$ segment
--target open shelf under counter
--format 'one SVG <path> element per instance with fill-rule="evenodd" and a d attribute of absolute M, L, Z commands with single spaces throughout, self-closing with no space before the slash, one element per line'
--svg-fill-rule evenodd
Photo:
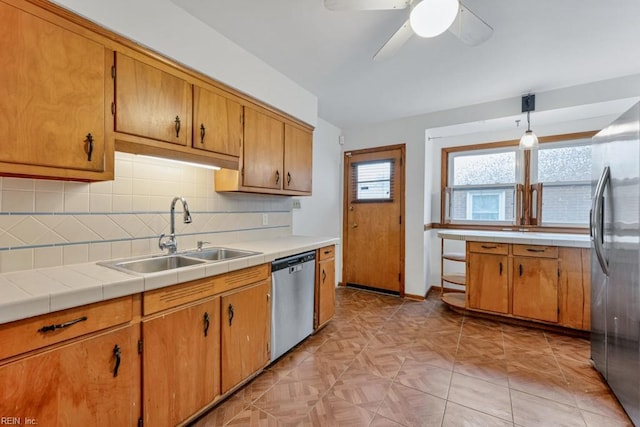
<path fill-rule="evenodd" d="M 464 262 L 466 260 L 466 256 L 465 253 L 460 252 L 447 252 L 442 255 L 442 259 L 460 262 Z"/>
<path fill-rule="evenodd" d="M 441 300 L 446 304 L 453 307 L 461 309 L 466 309 L 466 294 L 463 292 L 446 292 L 441 295 Z"/>

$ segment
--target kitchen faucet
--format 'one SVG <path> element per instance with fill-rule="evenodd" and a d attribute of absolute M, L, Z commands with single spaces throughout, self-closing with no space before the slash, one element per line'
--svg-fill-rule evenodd
<path fill-rule="evenodd" d="M 169 239 L 164 242 L 162 241 L 165 236 L 164 233 L 160 235 L 158 245 L 161 250 L 168 249 L 170 254 L 175 254 L 177 251 L 177 242 L 175 238 L 175 206 L 177 201 L 180 200 L 183 206 L 183 222 L 186 224 L 191 223 L 192 221 L 187 202 L 185 198 L 177 196 L 172 200 L 170 208 L 170 232 Z"/>

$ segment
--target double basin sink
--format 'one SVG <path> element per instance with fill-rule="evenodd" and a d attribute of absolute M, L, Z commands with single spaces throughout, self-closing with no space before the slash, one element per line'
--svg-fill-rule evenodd
<path fill-rule="evenodd" d="M 218 262 L 240 258 L 258 254 L 258 252 L 215 247 L 213 248 L 207 248 L 174 254 L 154 256 L 127 260 L 120 260 L 104 262 L 100 262 L 97 264 L 130 273 L 152 273 L 164 271 L 211 262 Z"/>

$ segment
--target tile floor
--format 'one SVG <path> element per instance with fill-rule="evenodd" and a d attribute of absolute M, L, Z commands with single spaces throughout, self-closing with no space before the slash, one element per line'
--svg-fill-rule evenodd
<path fill-rule="evenodd" d="M 326 327 L 308 339 L 194 424 L 198 427 L 219 426 L 511 426 L 627 426 L 632 425 L 612 394 L 589 363 L 589 344 L 587 340 L 459 315 L 447 309 L 435 295 L 422 302 L 413 301 L 340 287 L 337 291 L 336 316 Z"/>

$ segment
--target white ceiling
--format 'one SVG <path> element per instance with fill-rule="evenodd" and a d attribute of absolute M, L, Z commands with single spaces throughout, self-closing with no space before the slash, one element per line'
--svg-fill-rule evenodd
<path fill-rule="evenodd" d="M 171 0 L 181 7 L 317 96 L 319 100 L 319 117 L 343 128 L 465 106 L 633 74 L 640 73 L 640 0 L 464 0 L 465 5 L 495 29 L 489 41 L 477 47 L 466 46 L 449 32 L 432 39 L 422 39 L 415 36 L 389 61 L 375 63 L 372 57 L 407 17 L 408 10 L 385 11 L 335 12 L 324 9 L 323 0 Z"/>

